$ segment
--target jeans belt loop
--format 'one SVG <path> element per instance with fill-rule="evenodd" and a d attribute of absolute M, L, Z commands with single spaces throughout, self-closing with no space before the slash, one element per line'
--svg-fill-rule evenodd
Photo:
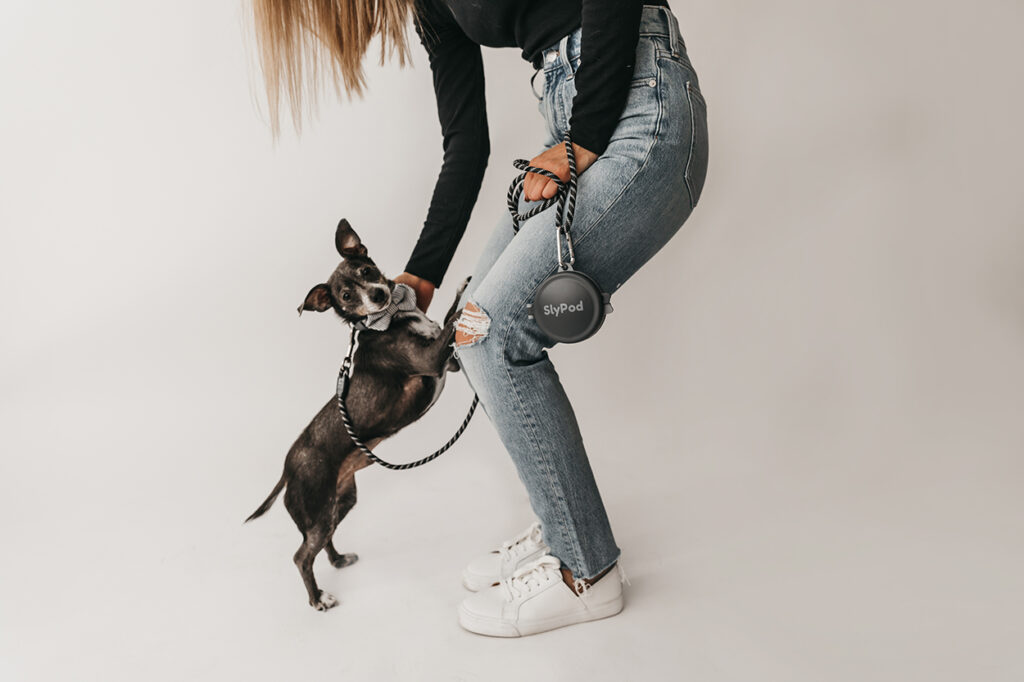
<path fill-rule="evenodd" d="M 673 54 L 680 57 L 685 51 L 685 47 L 682 40 L 676 18 L 668 7 L 660 7 L 661 13 L 665 20 L 669 32 L 670 46 Z"/>
<path fill-rule="evenodd" d="M 573 78 L 573 73 L 571 63 L 569 59 L 568 50 L 569 39 L 570 35 L 568 34 L 561 38 L 559 43 L 558 54 L 559 58 L 566 69 L 566 79 L 569 80 Z"/>

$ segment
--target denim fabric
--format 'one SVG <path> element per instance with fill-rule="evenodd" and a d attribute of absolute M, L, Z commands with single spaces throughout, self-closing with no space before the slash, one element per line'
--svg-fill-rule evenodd
<path fill-rule="evenodd" d="M 539 284 L 556 271 L 554 207 L 524 222 L 516 236 L 506 210 L 482 253 L 462 302 L 472 302 L 484 312 L 471 322 L 477 337 L 457 345 L 456 354 L 485 411 L 514 462 L 553 554 L 579 578 L 591 578 L 615 562 L 620 554 L 591 469 L 575 414 L 545 349 L 554 346 L 525 311 Z M 634 73 L 628 100 L 607 150 L 579 177 L 577 206 L 572 230 L 577 269 L 592 277 L 604 291 L 615 292 L 678 231 L 701 196 L 708 160 L 707 108 L 673 13 L 666 7 L 644 6 Z M 543 93 L 538 104 L 546 124 L 546 138 L 538 152 L 560 142 L 568 125 L 574 92 L 574 72 L 579 68 L 580 30 L 575 31 L 544 52 Z M 588 343 L 602 343 L 600 333 Z M 523 199 L 521 210 L 533 205 Z"/>

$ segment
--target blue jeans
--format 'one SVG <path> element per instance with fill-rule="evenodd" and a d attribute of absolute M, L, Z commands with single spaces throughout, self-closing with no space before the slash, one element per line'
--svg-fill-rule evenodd
<path fill-rule="evenodd" d="M 459 319 L 465 335 L 454 349 L 466 376 L 516 466 L 552 552 L 578 578 L 592 578 L 617 561 L 619 553 L 589 462 L 575 414 L 545 349 L 555 345 L 526 314 L 539 283 L 556 271 L 554 206 L 524 222 L 516 235 L 506 210 L 483 251 L 461 303 L 473 302 L 480 312 Z M 644 6 L 633 79 L 625 107 L 607 150 L 579 177 L 577 205 L 572 230 L 577 269 L 593 278 L 604 292 L 615 292 L 678 231 L 696 204 L 704 184 L 708 155 L 706 108 L 675 17 L 667 7 Z M 560 142 L 567 128 L 575 91 L 574 74 L 579 65 L 581 33 L 578 29 L 544 52 L 543 95 L 539 103 L 548 130 L 541 151 Z M 521 200 L 520 211 L 535 205 Z"/>

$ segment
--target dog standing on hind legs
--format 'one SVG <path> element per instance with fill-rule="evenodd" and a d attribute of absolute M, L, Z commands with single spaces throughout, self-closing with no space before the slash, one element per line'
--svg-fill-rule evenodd
<path fill-rule="evenodd" d="M 446 372 L 459 370 L 452 355 L 458 302 L 468 280 L 460 288 L 441 328 L 413 305 L 399 306 L 384 330 L 362 329 L 353 362 L 346 402 L 356 433 L 370 449 L 421 417 L 433 405 L 443 388 Z M 333 396 L 298 437 L 287 454 L 282 476 L 267 498 L 246 522 L 265 514 L 284 488 L 284 504 L 304 539 L 294 558 L 308 593 L 310 605 L 322 612 L 338 604 L 336 598 L 318 588 L 313 571 L 314 558 L 323 550 L 335 568 L 347 567 L 358 559 L 356 554 L 339 552 L 333 544 L 333 533 L 357 501 L 355 472 L 373 463 L 352 441 L 344 427 L 336 400 Z M 346 219 L 339 222 L 334 243 L 343 260 L 324 284 L 313 286 L 298 310 L 333 311 L 353 325 L 388 310 L 396 296 L 396 283 L 383 275 L 375 265 L 361 241 Z"/>

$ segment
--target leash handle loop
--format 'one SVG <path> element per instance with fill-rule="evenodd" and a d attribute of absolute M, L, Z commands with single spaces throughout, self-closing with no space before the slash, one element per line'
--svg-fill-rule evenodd
<path fill-rule="evenodd" d="M 557 204 L 556 230 L 556 244 L 558 264 L 561 270 L 571 270 L 575 262 L 575 256 L 570 232 L 575 210 L 578 177 L 574 150 L 572 145 L 570 132 L 566 131 L 563 139 L 569 164 L 570 176 L 568 182 L 564 181 L 552 172 L 542 168 L 531 166 L 526 159 L 515 159 L 512 166 L 524 172 L 512 181 L 507 194 L 507 202 L 513 225 L 514 232 L 518 233 L 522 222 Z M 535 207 L 523 213 L 518 213 L 518 204 L 523 192 L 526 177 L 530 172 L 549 178 L 555 182 L 558 188 L 556 195 L 543 201 Z M 564 236 L 568 259 L 563 258 L 562 240 Z"/>

